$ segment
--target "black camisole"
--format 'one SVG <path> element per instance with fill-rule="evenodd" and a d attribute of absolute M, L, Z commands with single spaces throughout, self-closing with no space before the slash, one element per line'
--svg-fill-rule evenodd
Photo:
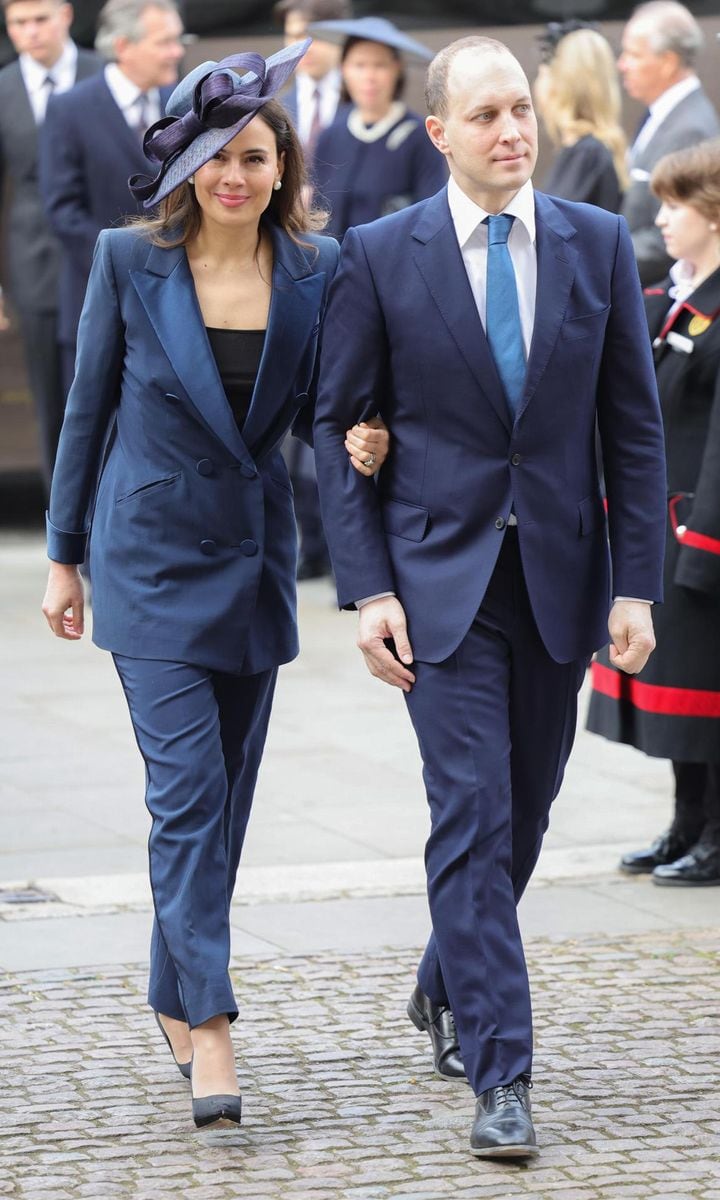
<path fill-rule="evenodd" d="M 239 429 L 242 430 L 247 416 L 258 371 L 266 334 L 266 330 L 238 330 L 205 327 L 224 390 Z"/>

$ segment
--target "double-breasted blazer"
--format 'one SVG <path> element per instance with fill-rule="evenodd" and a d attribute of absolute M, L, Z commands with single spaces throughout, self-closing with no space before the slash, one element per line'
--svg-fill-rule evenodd
<path fill-rule="evenodd" d="M 653 600 L 661 599 L 666 491 L 662 426 L 647 328 L 629 232 L 623 219 L 597 208 L 535 194 L 537 245 L 537 301 L 524 393 L 513 420 L 472 294 L 444 190 L 423 203 L 347 233 L 328 305 L 315 425 L 315 449 L 324 519 L 342 606 L 379 593 L 395 590 L 407 613 L 410 641 L 418 661 L 442 662 L 459 646 L 475 618 L 496 563 L 511 511 L 516 515 L 524 574 L 537 627 L 549 654 L 560 663 L 585 657 L 606 642 L 611 579 L 608 534 L 598 476 L 595 445 L 596 422 L 601 434 L 608 497 L 613 594 Z M 339 456 L 347 425 L 379 410 L 391 432 L 391 451 L 375 486 L 364 479 L 353 480 Z"/>
<path fill-rule="evenodd" d="M 185 250 L 159 247 L 133 228 L 104 231 L 99 238 L 80 324 L 77 366 L 60 442 L 48 517 L 49 557 L 59 562 L 82 563 L 88 546 L 93 588 L 93 640 L 101 647 L 128 656 L 179 661 L 231 672 L 256 673 L 292 659 L 298 651 L 295 605 L 296 535 L 291 486 L 279 445 L 290 425 L 309 436 L 316 355 L 327 286 L 336 266 L 339 249 L 334 240 L 307 233 L 301 246 L 270 222 L 273 247 L 272 297 L 264 349 L 247 418 L 240 433 L 222 386 L 203 323 Z"/>

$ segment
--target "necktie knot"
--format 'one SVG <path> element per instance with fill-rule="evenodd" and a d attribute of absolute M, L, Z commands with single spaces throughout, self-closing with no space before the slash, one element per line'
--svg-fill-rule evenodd
<path fill-rule="evenodd" d="M 509 236 L 514 220 L 514 216 L 502 213 L 495 215 L 489 215 L 485 220 L 488 226 L 488 245 L 498 245 L 507 244 Z"/>

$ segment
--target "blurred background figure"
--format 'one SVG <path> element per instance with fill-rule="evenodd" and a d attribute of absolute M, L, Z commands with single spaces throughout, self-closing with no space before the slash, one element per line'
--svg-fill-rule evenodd
<path fill-rule="evenodd" d="M 656 165 L 650 183 L 661 204 L 656 222 L 669 256 L 677 260 L 665 282 L 645 290 L 646 310 L 655 350 L 657 378 L 665 426 L 669 503 L 663 603 L 653 610 L 657 647 L 648 664 L 636 677 L 615 670 L 604 650 L 592 667 L 594 687 L 587 728 L 612 740 L 630 744 L 652 756 L 672 759 L 675 778 L 675 812 L 671 827 L 648 848 L 624 855 L 620 868 L 629 873 L 651 872 L 654 883 L 665 885 L 720 885 L 720 140 L 715 139 L 669 155 Z"/>
<path fill-rule="evenodd" d="M 591 203 L 615 213 L 619 211 L 621 196 L 629 179 L 625 160 L 627 144 L 621 125 L 621 96 L 613 52 L 606 38 L 595 29 L 580 22 L 552 23 L 540 39 L 543 61 L 539 68 L 534 87 L 536 107 L 550 138 L 558 152 L 542 185 L 542 191 L 568 200 Z"/>
<path fill-rule="evenodd" d="M 340 48 L 335 44 L 315 36 L 294 77 L 291 87 L 280 99 L 294 121 L 304 152 L 308 173 L 312 179 L 315 154 L 320 133 L 333 122 L 338 112 L 341 91 Z M 293 487 L 300 544 L 300 554 L 297 574 L 299 581 L 330 575 L 330 564 L 320 511 L 313 450 L 300 439 L 288 436 L 284 451 Z M 280 0 L 273 9 L 274 16 L 283 26 L 285 46 L 303 40 L 307 35 L 309 22 L 350 18 L 352 11 L 350 0 Z M 310 187 L 304 201 L 309 205 L 312 192 Z"/>
<path fill-rule="evenodd" d="M 37 180 L 38 128 L 44 121 L 49 95 L 62 93 L 101 68 L 101 60 L 94 53 L 77 48 L 69 36 L 73 8 L 60 0 L 3 0 L 2 7 L 8 35 L 19 58 L 0 72 L 0 199 L 7 183 L 7 201 L 2 214 L 3 244 L 3 285 L 17 318 L 25 355 L 29 383 L 38 423 L 42 472 L 48 493 L 64 408 L 57 331 L 57 299 L 59 248 L 45 217 Z M 9 321 L 0 291 L 0 331 Z"/>
<path fill-rule="evenodd" d="M 703 40 L 701 30 L 689 10 L 674 0 L 652 0 L 635 9 L 624 31 L 618 67 L 628 95 L 648 106 L 629 152 L 630 184 L 621 209 L 630 227 L 641 280 L 645 284 L 655 283 L 666 275 L 671 263 L 661 235 L 654 222 L 659 206 L 649 187 L 650 174 L 660 157 L 716 135 L 720 130 L 717 114 L 705 93 L 693 68 Z"/>
<path fill-rule="evenodd" d="M 369 222 L 433 195 L 447 183 L 445 160 L 434 148 L 427 135 L 423 117 L 409 110 L 402 99 L 405 81 L 405 62 L 429 62 L 433 54 L 422 44 L 406 36 L 390 22 L 376 16 L 354 20 L 313 23 L 308 28 L 312 36 L 341 43 L 342 98 L 351 104 L 318 139 L 314 172 L 319 202 L 330 207 L 328 230 L 340 239 L 349 227 Z"/>
<path fill-rule="evenodd" d="M 96 48 L 109 61 L 101 73 L 85 81 L 66 94 L 51 98 L 40 140 L 40 182 L 48 218 L 62 246 L 59 295 L 59 334 L 65 390 L 69 390 L 74 371 L 76 334 L 97 236 L 103 228 L 123 223 L 127 216 L 141 211 L 128 190 L 128 177 L 148 169 L 142 146 L 145 130 L 163 115 L 165 103 L 176 81 L 183 53 L 182 24 L 173 0 L 108 0 L 99 15 Z"/>
<path fill-rule="evenodd" d="M 339 67 L 340 51 L 337 45 L 315 37 L 300 66 L 289 89 L 282 97 L 282 102 L 293 119 L 303 148 L 308 169 L 311 173 L 318 139 L 322 131 L 334 121 L 339 107 L 342 81 Z M 346 19 L 352 16 L 351 0 L 279 0 L 273 10 L 276 20 L 282 25 L 285 45 L 305 40 L 310 22 Z"/>

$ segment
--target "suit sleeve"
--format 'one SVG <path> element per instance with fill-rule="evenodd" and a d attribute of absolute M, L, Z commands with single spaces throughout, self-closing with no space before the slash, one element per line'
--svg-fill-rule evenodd
<path fill-rule="evenodd" d="M 89 266 L 100 228 L 89 212 L 87 200 L 86 168 L 82 158 L 81 148 L 72 126 L 72 114 L 66 103 L 67 97 L 62 95 L 49 99 L 45 120 L 39 130 L 39 180 L 49 223 L 63 245 Z"/>
<path fill-rule="evenodd" d="M 383 411 L 388 369 L 388 344 L 383 315 L 360 234 L 351 228 L 344 239 L 339 267 L 332 286 L 325 318 L 314 431 L 315 452 L 322 516 L 334 570 L 340 607 L 353 609 L 357 598 L 396 590 L 388 552 L 377 489 L 373 480 L 355 471 L 344 448 L 345 431 L 355 423 Z"/>
<path fill-rule="evenodd" d="M 720 376 L 716 386 L 701 469 L 695 488 L 695 497 L 685 533 L 679 539 L 681 546 L 675 577 L 676 583 L 703 593 L 716 602 L 720 601 Z"/>
<path fill-rule="evenodd" d="M 118 401 L 125 344 L 124 332 L 112 261 L 110 231 L 104 231 L 98 240 L 79 327 L 75 378 L 69 394 L 53 477 L 47 524 L 49 557 L 56 562 L 83 563 L 85 556 L 91 513 L 105 446 Z"/>
<path fill-rule="evenodd" d="M 639 597 L 656 601 L 662 601 L 662 579 L 667 513 L 664 435 L 647 322 L 629 233 L 624 218 L 618 218 L 618 233 L 611 287 L 611 301 L 599 378 L 597 409 L 606 485 L 614 595 Z"/>
<path fill-rule="evenodd" d="M 328 291 L 335 274 L 340 254 L 340 247 L 334 239 L 327 238 L 324 253 L 325 262 L 323 266 L 327 276 L 327 280 L 322 311 L 320 315 L 320 327 L 318 335 L 308 401 L 301 409 L 293 424 L 291 432 L 309 446 L 313 447 L 313 424 L 318 384 L 322 348 L 324 315 L 327 307 L 327 301 Z"/>

